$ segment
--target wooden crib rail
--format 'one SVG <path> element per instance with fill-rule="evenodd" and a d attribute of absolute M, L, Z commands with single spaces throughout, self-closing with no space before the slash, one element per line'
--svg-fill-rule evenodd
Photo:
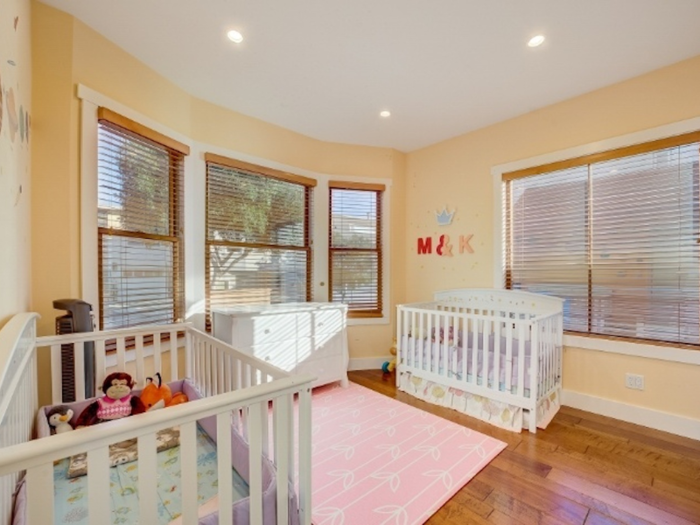
<path fill-rule="evenodd" d="M 288 524 L 288 501 L 290 481 L 298 476 L 300 490 L 299 499 L 301 524 L 309 525 L 311 521 L 310 475 L 311 471 L 311 384 L 315 378 L 307 373 L 200 400 L 75 431 L 0 449 L 0 478 L 27 469 L 28 525 L 45 525 L 53 522 L 54 497 L 53 478 L 53 462 L 87 450 L 90 481 L 90 494 L 88 510 L 90 525 L 103 525 L 111 522 L 110 512 L 108 446 L 126 439 L 139 438 L 139 463 L 140 523 L 157 523 L 157 500 L 155 496 L 157 481 L 155 432 L 179 424 L 181 441 L 183 524 L 192 525 L 198 522 L 197 480 L 196 421 L 209 416 L 216 416 L 218 444 L 219 523 L 231 525 L 231 414 L 245 409 L 251 414 L 246 436 L 249 446 L 250 524 L 263 524 L 262 461 L 263 421 L 268 421 L 269 405 L 273 405 L 272 430 L 276 465 L 278 509 L 277 525 Z M 299 425 L 296 437 L 291 415 L 295 394 L 299 397 Z M 295 447 L 299 456 L 295 465 Z"/>
<path fill-rule="evenodd" d="M 145 364 L 147 359 L 152 359 L 151 368 L 154 372 L 161 372 L 167 382 L 181 378 L 178 348 L 184 345 L 184 339 L 180 336 L 191 328 L 189 322 L 169 325 L 151 325 L 134 328 L 38 337 L 36 343 L 39 352 L 46 347 L 50 348 L 51 362 L 52 404 L 59 404 L 69 401 L 83 401 L 86 397 L 84 348 L 86 343 L 90 342 L 94 343 L 95 370 L 94 379 L 94 391 L 98 395 L 104 379 L 110 371 L 128 371 L 136 381 L 137 387 L 144 387 L 147 374 Z M 63 398 L 63 349 L 66 345 L 72 353 L 74 368 L 75 399 L 67 400 Z M 169 374 L 164 374 L 164 368 L 168 364 Z M 166 353 L 169 357 L 167 364 L 163 360 Z"/>
<path fill-rule="evenodd" d="M 36 382 L 36 359 L 34 351 L 34 337 L 36 330 L 36 321 L 39 316 L 33 313 L 15 315 L 0 331 L 0 449 L 28 441 L 32 436 L 34 418 L 38 405 Z M 13 471 L 4 475 L 0 474 L 0 525 L 10 524 L 11 519 L 13 494 L 21 472 Z"/>

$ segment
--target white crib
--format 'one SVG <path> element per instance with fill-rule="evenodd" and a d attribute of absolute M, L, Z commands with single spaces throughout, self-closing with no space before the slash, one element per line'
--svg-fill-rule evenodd
<path fill-rule="evenodd" d="M 0 331 L 0 525 L 12 524 L 15 488 L 23 486 L 20 496 L 26 503 L 26 515 L 14 521 L 34 525 L 54 524 L 54 461 L 86 451 L 89 473 L 88 522 L 92 525 L 111 524 L 108 445 L 138 437 L 138 522 L 156 524 L 156 432 L 179 425 L 180 441 L 182 516 L 184 525 L 198 524 L 196 422 L 212 416 L 217 449 L 219 524 L 232 524 L 235 512 L 243 511 L 251 524 L 311 524 L 311 384 L 313 375 L 292 376 L 262 361 L 241 352 L 185 324 L 35 338 L 36 314 L 17 314 Z M 105 376 L 112 371 L 128 371 L 142 387 L 146 376 L 170 368 L 166 382 L 186 377 L 202 398 L 187 403 L 41 439 L 32 439 L 38 405 L 38 363 L 43 352 L 50 355 L 53 404 L 62 404 L 61 345 L 73 344 L 77 401 L 85 398 L 83 348 L 87 341 L 94 342 L 96 368 L 95 388 L 97 392 Z M 232 507 L 232 440 L 248 443 L 245 466 L 250 497 Z M 298 425 L 294 419 L 295 402 L 298 406 Z"/>
<path fill-rule="evenodd" d="M 453 408 L 510 430 L 520 431 L 525 427 L 534 433 L 538 427 L 545 428 L 560 407 L 562 369 L 563 299 L 513 290 L 458 289 L 436 292 L 433 302 L 398 305 L 397 330 L 397 385 L 400 389 L 427 401 Z"/>

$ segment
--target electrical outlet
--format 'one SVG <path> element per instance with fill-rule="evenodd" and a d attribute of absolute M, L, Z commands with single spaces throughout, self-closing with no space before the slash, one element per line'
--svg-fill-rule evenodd
<path fill-rule="evenodd" d="M 626 373 L 625 378 L 625 386 L 631 389 L 644 390 L 644 376 L 636 374 Z"/>

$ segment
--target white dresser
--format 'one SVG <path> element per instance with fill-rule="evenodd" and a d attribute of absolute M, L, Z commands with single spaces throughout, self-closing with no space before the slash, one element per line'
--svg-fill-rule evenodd
<path fill-rule="evenodd" d="M 213 335 L 240 350 L 251 354 L 291 373 L 310 373 L 318 377 L 313 387 L 341 380 L 342 387 L 347 386 L 348 347 L 347 340 L 347 305 L 328 303 L 286 303 L 269 305 L 242 305 L 212 310 Z"/>

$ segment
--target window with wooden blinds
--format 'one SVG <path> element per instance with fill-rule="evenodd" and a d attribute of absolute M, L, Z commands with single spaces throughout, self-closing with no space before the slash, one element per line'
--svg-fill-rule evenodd
<path fill-rule="evenodd" d="M 172 323 L 182 319 L 184 303 L 182 203 L 184 156 L 189 152 L 187 147 L 100 107 L 98 127 L 98 263 L 100 328 L 105 330 L 139 325 Z"/>
<path fill-rule="evenodd" d="M 699 186 L 700 132 L 553 165 L 554 171 L 536 168 L 537 174 L 521 176 L 517 173 L 504 174 L 505 246 L 505 279 L 507 287 L 564 297 L 564 328 L 572 331 L 630 338 L 700 345 L 700 319 Z"/>
<path fill-rule="evenodd" d="M 383 185 L 365 184 L 354 184 L 343 182 L 330 182 L 329 245 L 329 301 L 347 303 L 349 317 L 379 317 L 383 314 L 382 297 L 382 205 Z"/>
<path fill-rule="evenodd" d="M 206 263 L 206 307 L 208 320 L 212 308 L 222 307 L 245 303 L 262 304 L 309 301 L 311 296 L 312 251 L 311 246 L 311 208 L 312 190 L 315 180 L 266 168 L 207 153 L 205 157 L 207 162 Z"/>

